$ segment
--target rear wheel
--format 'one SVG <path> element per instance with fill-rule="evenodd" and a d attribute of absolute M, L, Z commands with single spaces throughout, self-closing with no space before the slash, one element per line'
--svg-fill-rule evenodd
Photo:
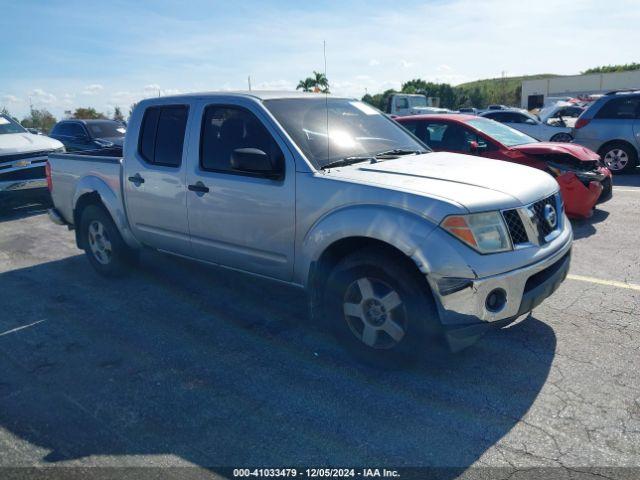
<path fill-rule="evenodd" d="M 606 146 L 600 151 L 602 159 L 607 167 L 614 173 L 619 173 L 632 171 L 637 166 L 637 154 L 634 148 L 626 144 L 619 142 L 615 142 Z"/>
<path fill-rule="evenodd" d="M 101 207 L 94 205 L 90 205 L 83 210 L 80 223 L 80 233 L 82 237 L 82 244 L 89 261 L 99 274 L 110 277 L 118 277 L 126 273 L 130 265 L 137 260 L 137 252 L 129 248 L 125 243 L 109 214 Z"/>
<path fill-rule="evenodd" d="M 565 132 L 561 132 L 556 134 L 551 137 L 550 141 L 553 142 L 561 142 L 568 143 L 572 141 L 573 139 L 572 135 L 569 135 L 571 134 Z"/>
<path fill-rule="evenodd" d="M 340 342 L 360 359 L 375 366 L 392 367 L 413 363 L 423 351 L 429 348 L 431 338 L 439 332 L 439 318 L 429 291 L 424 291 L 427 287 L 405 264 L 405 259 L 400 256 L 392 255 L 380 248 L 370 248 L 348 256 L 338 263 L 328 278 L 324 297 L 325 313 L 332 330 Z"/>

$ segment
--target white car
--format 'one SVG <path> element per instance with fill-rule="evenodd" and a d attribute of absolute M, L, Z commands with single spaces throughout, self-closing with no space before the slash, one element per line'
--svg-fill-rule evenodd
<path fill-rule="evenodd" d="M 530 136 L 535 138 L 540 141 L 565 142 L 571 142 L 573 138 L 571 134 L 571 128 L 544 123 L 534 116 L 527 112 L 517 109 L 510 109 L 508 110 L 495 110 L 483 112 L 479 115 L 505 124 Z"/>
<path fill-rule="evenodd" d="M 538 114 L 540 121 L 553 126 L 557 124 L 563 126 L 573 128 L 577 119 L 585 109 L 585 108 L 576 105 L 568 102 L 557 102 L 556 104 L 545 107 Z"/>
<path fill-rule="evenodd" d="M 48 201 L 49 197 L 45 172 L 45 166 L 49 153 L 64 151 L 63 143 L 43 135 L 37 135 L 30 133 L 17 122 L 7 115 L 0 115 L 0 210 L 6 205 L 17 202 L 21 203 L 31 200 Z"/>

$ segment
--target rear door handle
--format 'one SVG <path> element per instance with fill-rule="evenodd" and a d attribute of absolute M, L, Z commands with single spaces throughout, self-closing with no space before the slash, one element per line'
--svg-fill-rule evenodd
<path fill-rule="evenodd" d="M 200 181 L 199 180 L 196 184 L 188 185 L 188 189 L 199 194 L 202 194 L 207 193 L 211 190 Z"/>
<path fill-rule="evenodd" d="M 136 187 L 145 182 L 144 178 L 139 175 L 141 174 L 137 173 L 133 176 L 128 177 L 128 180 L 133 183 L 134 183 Z"/>

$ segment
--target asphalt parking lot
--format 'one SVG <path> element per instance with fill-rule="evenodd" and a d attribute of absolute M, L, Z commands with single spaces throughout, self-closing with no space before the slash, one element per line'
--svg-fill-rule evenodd
<path fill-rule="evenodd" d="M 319 328 L 309 323 L 303 293 L 281 285 L 151 252 L 144 254 L 141 267 L 123 281 L 98 278 L 74 243 L 72 231 L 53 225 L 38 207 L 16 210 L 0 222 L 0 466 L 188 466 L 209 467 L 259 465 L 284 466 L 301 465 L 420 466 L 453 467 L 451 478 L 470 467 L 504 467 L 504 478 L 531 467 L 561 467 L 570 476 L 593 467 L 640 467 L 640 254 L 638 243 L 640 175 L 616 177 L 613 199 L 599 206 L 592 219 L 574 222 L 575 244 L 570 278 L 527 319 L 501 331 L 491 332 L 474 346 L 454 356 L 439 351 L 432 360 L 406 371 L 382 372 L 356 364 Z"/>

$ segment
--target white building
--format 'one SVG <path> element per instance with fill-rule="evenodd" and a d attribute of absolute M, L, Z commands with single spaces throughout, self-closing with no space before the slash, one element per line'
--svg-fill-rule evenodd
<path fill-rule="evenodd" d="M 568 97 L 574 97 L 592 94 L 601 94 L 612 90 L 629 89 L 640 89 L 640 70 L 622 72 L 589 74 L 585 75 L 563 76 L 537 80 L 526 80 L 522 82 L 521 107 L 530 110 L 534 108 L 540 108 L 552 98 L 562 99 Z"/>

